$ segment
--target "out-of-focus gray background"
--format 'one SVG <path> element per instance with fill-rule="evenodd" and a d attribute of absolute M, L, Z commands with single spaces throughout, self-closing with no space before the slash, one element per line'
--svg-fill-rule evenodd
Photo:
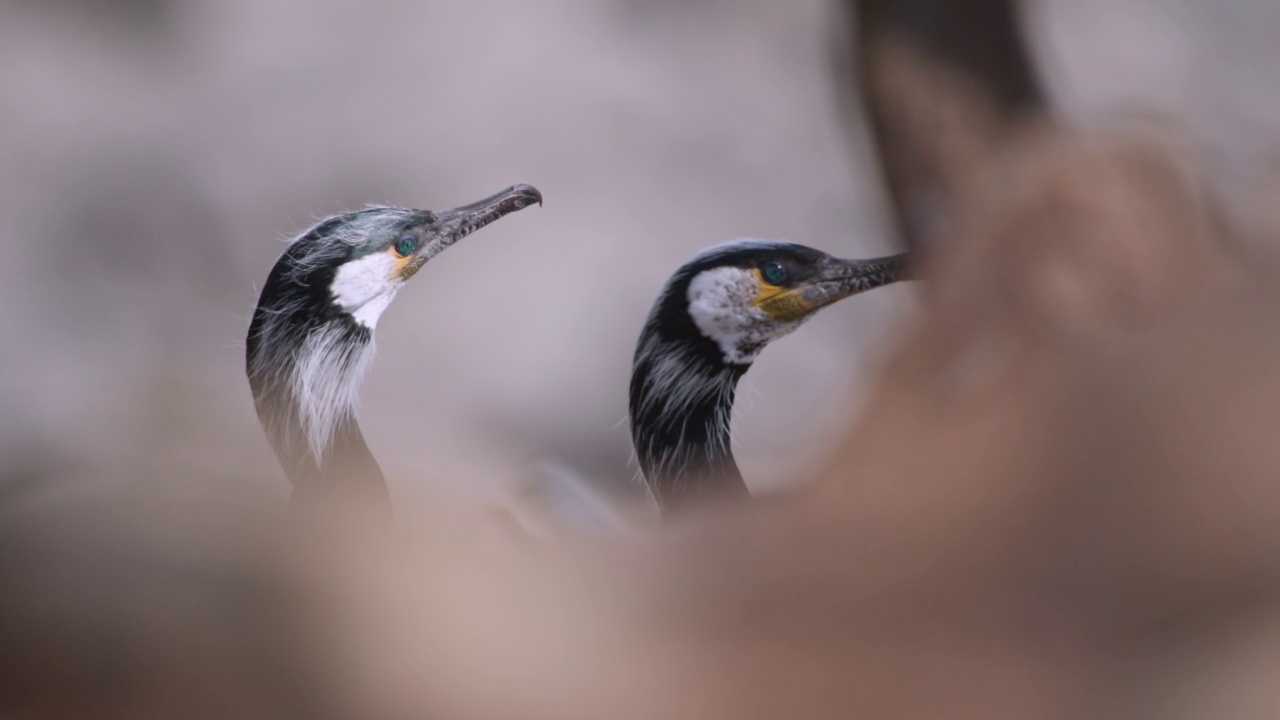
<path fill-rule="evenodd" d="M 547 204 L 505 219 L 432 262 L 398 298 L 379 325 L 379 355 L 363 391 L 362 426 L 396 493 L 410 493 L 465 478 L 518 479 L 530 461 L 554 459 L 598 479 L 624 481 L 634 475 L 624 417 L 632 343 L 654 295 L 673 268 L 705 245 L 744 235 L 792 239 L 851 257 L 892 252 L 870 162 L 841 126 L 827 72 L 830 11 L 821 0 L 542 0 L 457 0 L 453 2 L 238 0 L 0 0 L 0 455 L 6 463 L 51 462 L 86 485 L 131 482 L 286 484 L 259 430 L 242 372 L 243 336 L 258 287 L 288 236 L 319 216 L 375 201 L 439 209 L 474 200 L 517 181 L 538 185 Z M 1267 0 L 1044 0 L 1030 4 L 1037 53 L 1064 118 L 1088 123 L 1125 110 L 1165 111 L 1208 140 L 1225 187 L 1248 181 L 1254 151 L 1280 142 L 1280 5 Z M 765 353 L 741 388 L 737 422 L 738 458 L 752 486 L 765 489 L 819 458 L 840 422 L 855 412 L 859 381 L 872 372 L 896 317 L 910 310 L 911 289 L 897 286 L 845 302 Z"/>

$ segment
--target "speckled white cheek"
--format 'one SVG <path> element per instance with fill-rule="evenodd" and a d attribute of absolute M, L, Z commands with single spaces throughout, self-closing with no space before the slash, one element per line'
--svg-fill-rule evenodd
<path fill-rule="evenodd" d="M 758 285 L 753 273 L 737 267 L 722 267 L 704 271 L 691 280 L 688 291 L 689 314 L 703 335 L 716 342 L 722 350 L 728 362 L 743 363 L 751 361 L 759 350 L 743 351 L 760 343 L 770 318 L 751 303 L 758 292 Z"/>
<path fill-rule="evenodd" d="M 374 253 L 342 265 L 336 273 L 331 289 L 335 302 L 352 315 L 356 321 L 371 329 L 375 327 L 379 317 L 388 306 L 403 283 L 401 279 L 391 278 L 397 263 L 388 253 Z"/>

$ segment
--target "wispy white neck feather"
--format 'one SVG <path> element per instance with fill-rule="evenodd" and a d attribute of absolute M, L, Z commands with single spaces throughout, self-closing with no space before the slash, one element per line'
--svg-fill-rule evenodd
<path fill-rule="evenodd" d="M 335 430 L 343 421 L 354 420 L 361 381 L 374 356 L 375 346 L 371 337 L 367 342 L 351 343 L 343 329 L 333 324 L 327 324 L 311 331 L 298 349 L 289 382 L 289 390 L 311 453 L 319 466 L 333 439 Z"/>

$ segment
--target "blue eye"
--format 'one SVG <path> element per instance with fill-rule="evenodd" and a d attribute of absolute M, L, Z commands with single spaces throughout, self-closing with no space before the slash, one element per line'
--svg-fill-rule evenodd
<path fill-rule="evenodd" d="M 773 285 L 779 285 L 786 281 L 787 277 L 787 271 L 780 263 L 771 261 L 763 264 L 760 269 L 763 279 L 767 282 Z"/>
<path fill-rule="evenodd" d="M 398 240 L 395 245 L 395 252 L 402 257 L 406 257 L 414 253 L 417 248 L 417 240 L 415 236 L 411 235 L 405 235 Z"/>

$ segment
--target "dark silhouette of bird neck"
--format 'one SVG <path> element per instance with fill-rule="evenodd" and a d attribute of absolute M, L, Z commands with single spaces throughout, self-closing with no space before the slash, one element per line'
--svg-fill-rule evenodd
<path fill-rule="evenodd" d="M 638 463 L 664 515 L 680 508 L 698 506 L 707 501 L 747 495 L 747 487 L 732 454 L 730 424 L 737 384 L 750 365 L 724 362 L 721 348 L 698 332 L 683 311 L 647 325 L 636 353 L 630 388 L 631 426 Z"/>
<path fill-rule="evenodd" d="M 390 509 L 390 498 L 387 484 L 380 467 L 374 458 L 354 417 L 350 417 L 339 422 L 335 429 L 331 447 L 318 465 L 310 456 L 301 461 L 290 476 L 295 488 L 294 499 L 299 504 L 312 505 L 324 499 L 339 497 Z"/>

